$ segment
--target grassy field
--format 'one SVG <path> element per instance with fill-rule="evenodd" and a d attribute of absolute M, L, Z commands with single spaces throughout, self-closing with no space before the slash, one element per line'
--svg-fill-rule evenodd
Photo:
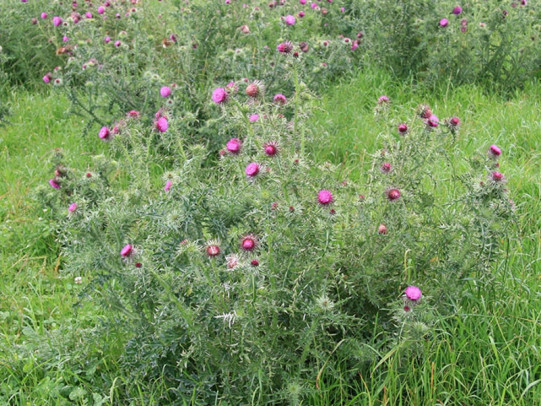
<path fill-rule="evenodd" d="M 362 179 L 368 155 L 379 147 L 378 135 L 413 117 L 416 105 L 427 103 L 440 118 L 456 115 L 464 121 L 457 140 L 464 155 L 455 157 L 457 166 L 471 153 L 495 144 L 502 148 L 501 170 L 505 175 L 517 208 L 517 237 L 508 243 L 508 256 L 494 268 L 494 274 L 483 279 L 490 283 L 477 286 L 471 281 L 471 295 L 459 302 L 437 323 L 437 336 L 425 343 L 422 357 L 403 362 L 404 349 L 398 347 L 387 353 L 378 353 L 378 361 L 352 377 L 345 375 L 343 381 L 330 380 L 322 369 L 318 393 L 309 403 L 316 405 L 399 405 L 447 404 L 452 405 L 541 405 L 541 274 L 540 196 L 541 96 L 535 83 L 506 100 L 475 87 L 448 88 L 436 93 L 423 92 L 408 84 L 394 82 L 386 74 L 367 72 L 332 89 L 317 102 L 312 128 L 322 135 L 320 143 L 311 146 L 316 160 L 338 162 L 351 178 Z M 53 169 L 47 161 L 55 148 L 61 148 L 70 157 L 71 165 L 84 168 L 103 145 L 96 136 L 82 137 L 80 120 L 67 114 L 69 102 L 55 94 L 33 94 L 16 91 L 10 95 L 13 111 L 9 119 L 12 124 L 0 129 L 0 198 L 0 260 L 2 284 L 0 291 L 0 403 L 19 405 L 52 405 L 87 404 L 87 395 L 96 404 L 117 404 L 118 391 L 131 394 L 133 405 L 154 404 L 167 389 L 158 382 L 151 388 L 128 381 L 126 371 L 119 370 L 115 363 L 119 356 L 114 337 L 100 337 L 91 344 L 82 341 L 83 332 L 92 333 L 102 311 L 88 303 L 82 308 L 77 306 L 79 286 L 62 276 L 62 263 L 55 241 L 55 231 L 40 215 L 40 205 L 32 199 L 32 191 L 38 185 L 47 183 Z M 387 121 L 373 115 L 377 97 L 387 94 L 392 101 Z"/>

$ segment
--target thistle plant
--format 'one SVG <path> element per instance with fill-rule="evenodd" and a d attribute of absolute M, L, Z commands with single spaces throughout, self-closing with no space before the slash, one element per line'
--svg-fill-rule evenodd
<path fill-rule="evenodd" d="M 388 67 L 399 77 L 413 77 L 423 84 L 431 86 L 448 82 L 453 84 L 472 83 L 490 84 L 490 88 L 508 92 L 522 86 L 527 78 L 537 73 L 539 64 L 540 9 L 530 2 L 503 2 L 494 0 L 466 2 L 445 1 L 433 2 L 424 0 L 408 1 L 378 1 L 366 0 L 354 3 L 351 13 L 363 26 L 366 57 Z"/>
<path fill-rule="evenodd" d="M 131 109 L 138 111 L 147 119 L 161 106 L 189 117 L 185 131 L 193 133 L 197 142 L 205 142 L 218 128 L 209 126 L 213 114 L 207 107 L 206 90 L 213 83 L 243 79 L 250 82 L 254 78 L 264 81 L 268 92 L 292 92 L 295 86 L 288 73 L 289 64 L 283 63 L 284 57 L 276 48 L 279 43 L 286 42 L 291 44 L 289 58 L 300 59 L 298 77 L 314 89 L 321 89 L 333 78 L 346 73 L 352 68 L 361 51 L 353 49 L 353 41 L 344 42 L 337 37 L 350 35 L 350 26 L 336 24 L 339 4 L 331 6 L 335 11 L 332 18 L 315 10 L 304 20 L 291 25 L 282 20 L 281 12 L 297 13 L 301 6 L 297 4 L 279 9 L 273 7 L 266 9 L 254 6 L 243 6 L 239 3 L 210 5 L 196 2 L 187 6 L 174 3 L 153 5 L 113 1 L 97 13 L 92 6 L 68 13 L 68 6 L 58 17 L 58 25 L 44 20 L 38 24 L 62 50 L 60 54 L 64 61 L 41 73 L 46 84 L 57 84 L 59 90 L 67 93 L 72 103 L 72 112 L 86 118 L 86 132 L 96 126 L 112 126 L 114 121 Z M 324 50 L 318 45 L 320 33 L 312 28 L 328 18 L 328 46 Z M 172 88 L 172 94 L 164 97 L 155 91 L 157 86 Z M 251 23 L 239 26 L 239 22 Z"/>
<path fill-rule="evenodd" d="M 82 296 L 103 303 L 111 317 L 102 329 L 121 329 L 124 335 L 122 362 L 138 379 L 164 378 L 171 391 L 169 402 L 189 398 L 196 392 L 201 404 L 217 398 L 240 404 L 257 395 L 261 403 L 297 402 L 318 388 L 300 382 L 314 382 L 322 365 L 332 365 L 344 351 L 361 347 L 370 337 L 376 319 L 398 338 L 395 308 L 405 294 L 409 302 L 399 306 L 403 316 L 423 318 L 423 306 L 416 307 L 423 292 L 432 307 L 444 312 L 453 298 L 460 296 L 467 279 L 484 280 L 501 251 L 500 242 L 512 212 L 503 177 L 494 173 L 502 151 L 494 145 L 456 168 L 448 157 L 457 153 L 454 138 L 460 136 L 458 125 L 444 127 L 426 105 L 406 123 L 407 131 L 380 134 L 382 149 L 374 154 L 372 170 L 362 175 L 366 181 L 359 185 L 344 179 L 334 165 L 314 163 L 304 148 L 319 140 L 309 127 L 311 97 L 299 81 L 294 94 L 273 95 L 263 92 L 264 81 L 242 84 L 223 84 L 207 94 L 209 108 L 220 117 L 222 148 L 218 153 L 207 146 L 194 144 L 182 127 L 175 126 L 175 116 L 161 110 L 153 123 L 133 117 L 126 118 L 121 131 L 107 133 L 108 154 L 96 157 L 93 170 L 71 168 L 59 153 L 52 183 L 40 191 L 40 198 L 54 209 L 65 263 L 64 272 L 71 276 L 84 276 L 86 283 Z M 352 371 L 368 359 L 360 354 L 346 362 Z M 158 152 L 162 145 L 169 152 L 162 157 Z M 164 116 L 169 126 L 157 125 Z"/>

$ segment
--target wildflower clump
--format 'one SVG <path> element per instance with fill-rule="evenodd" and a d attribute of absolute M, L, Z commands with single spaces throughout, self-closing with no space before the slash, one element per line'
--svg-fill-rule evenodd
<path fill-rule="evenodd" d="M 498 253 L 503 224 L 513 215 L 502 176 L 495 168 L 502 150 L 490 145 L 472 159 L 472 167 L 464 172 L 450 172 L 445 155 L 457 153 L 448 126 L 429 127 L 424 120 L 434 115 L 427 105 L 403 125 L 400 137 L 394 130 L 381 136 L 381 151 L 374 152 L 372 170 L 362 174 L 363 183 L 355 184 L 330 163 L 315 164 L 302 148 L 320 140 L 309 126 L 309 98 L 303 95 L 290 103 L 277 106 L 272 97 L 263 95 L 254 104 L 254 92 L 235 92 L 219 86 L 206 94 L 230 139 L 222 143 L 223 153 L 190 142 L 187 135 L 173 126 L 166 132 L 156 130 L 156 124 L 129 118 L 123 123 L 122 131 L 109 140 L 107 156 L 95 156 L 92 171 L 67 167 L 62 156 L 57 156 L 56 176 L 61 186 L 41 190 L 41 199 L 58 212 L 59 236 L 65 261 L 65 273 L 90 280 L 87 293 L 103 303 L 125 337 L 122 362 L 134 375 L 151 379 L 161 370 L 171 384 L 181 375 L 195 376 L 206 389 L 199 394 L 201 402 L 210 402 L 215 394 L 241 402 L 261 384 L 270 392 L 285 389 L 290 381 L 310 379 L 314 366 L 333 361 L 341 341 L 356 346 L 370 336 L 369 320 L 392 320 L 386 309 L 404 292 L 401 314 L 404 322 L 423 313 L 423 305 L 437 296 L 444 310 L 447 297 L 461 295 L 465 278 L 483 280 Z M 168 167 L 157 179 L 147 160 L 156 146 L 166 142 L 175 159 L 157 161 Z M 77 215 L 65 216 L 65 209 L 77 199 Z M 262 366 L 269 372 L 260 383 L 252 380 Z M 192 396 L 188 386 L 172 397 Z M 256 121 L 248 119 L 253 113 L 262 117 Z M 421 300 L 421 289 L 430 296 Z M 385 324 L 392 333 L 393 323 Z"/>

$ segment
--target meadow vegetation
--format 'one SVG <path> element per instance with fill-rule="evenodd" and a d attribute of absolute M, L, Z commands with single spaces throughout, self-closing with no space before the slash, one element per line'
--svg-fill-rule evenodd
<path fill-rule="evenodd" d="M 532 405 L 541 402 L 540 338 L 540 163 L 539 7 L 532 2 L 473 1 L 460 7 L 449 1 L 258 2 L 111 2 L 74 4 L 30 1 L 0 4 L 6 23 L 0 27 L 0 72 L 2 100 L 0 107 L 0 256 L 0 402 L 11 405 L 299 404 L 320 405 L 467 404 L 484 405 Z"/>

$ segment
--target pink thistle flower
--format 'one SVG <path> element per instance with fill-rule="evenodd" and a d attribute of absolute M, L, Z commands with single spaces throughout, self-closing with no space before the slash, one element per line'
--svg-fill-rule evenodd
<path fill-rule="evenodd" d="M 259 119 L 259 115 L 257 114 L 252 114 L 251 116 L 250 114 L 249 121 L 253 123 L 253 122 L 257 122 Z"/>
<path fill-rule="evenodd" d="M 392 166 L 391 164 L 386 162 L 387 163 L 383 163 L 383 164 L 380 169 L 382 170 L 380 171 L 384 173 L 388 173 L 392 170 Z"/>
<path fill-rule="evenodd" d="M 49 182 L 50 186 L 56 189 L 60 189 L 60 184 L 57 178 L 52 178 L 54 179 L 50 179 Z"/>
<path fill-rule="evenodd" d="M 321 190 L 318 194 L 318 202 L 323 205 L 327 205 L 333 202 L 334 200 L 332 193 L 328 190 Z"/>
<path fill-rule="evenodd" d="M 438 127 L 439 123 L 439 120 L 437 116 L 433 114 L 425 121 L 425 122 L 428 127 L 432 127 L 433 128 Z"/>
<path fill-rule="evenodd" d="M 395 201 L 400 198 L 401 194 L 399 190 L 395 188 L 394 188 L 386 191 L 386 195 L 389 201 Z"/>
<path fill-rule="evenodd" d="M 237 138 L 233 138 L 228 141 L 226 145 L 227 151 L 228 151 L 233 154 L 237 154 L 241 152 L 242 143 L 240 139 Z"/>
<path fill-rule="evenodd" d="M 210 257 L 214 257 L 220 255 L 221 251 L 219 246 L 218 243 L 214 242 L 210 242 L 208 246 L 206 248 L 207 255 Z"/>
<path fill-rule="evenodd" d="M 63 23 L 63 19 L 60 17 L 57 16 L 53 17 L 53 25 L 56 27 L 60 26 Z"/>
<path fill-rule="evenodd" d="M 452 13 L 455 15 L 457 15 L 461 14 L 463 10 L 462 9 L 460 6 L 456 6 L 453 10 Z"/>
<path fill-rule="evenodd" d="M 292 15 L 287 15 L 285 18 L 285 22 L 286 24 L 291 26 L 295 24 L 296 22 L 296 20 L 294 16 Z"/>
<path fill-rule="evenodd" d="M 44 83 L 48 84 L 48 82 L 49 84 L 52 78 L 52 74 L 50 73 L 46 73 L 48 74 L 44 75 L 42 79 L 43 79 Z"/>
<path fill-rule="evenodd" d="M 259 261 L 257 259 L 253 259 L 251 262 L 251 265 L 255 267 L 259 266 Z"/>
<path fill-rule="evenodd" d="M 447 27 L 449 23 L 448 19 L 444 18 L 440 20 L 439 25 L 442 27 Z"/>
<path fill-rule="evenodd" d="M 42 12 L 41 15 L 41 19 L 46 19 L 48 18 L 48 14 L 46 12 Z"/>
<path fill-rule="evenodd" d="M 212 100 L 217 104 L 221 104 L 226 102 L 228 98 L 227 91 L 223 88 L 219 88 L 215 89 L 212 95 Z"/>
<path fill-rule="evenodd" d="M 389 102 L 390 100 L 388 96 L 383 95 L 378 98 L 378 104 L 390 103 Z"/>
<path fill-rule="evenodd" d="M 110 130 L 106 127 L 105 126 L 101 128 L 98 135 L 99 135 L 99 138 L 103 140 L 108 140 L 110 136 Z"/>
<path fill-rule="evenodd" d="M 103 6 L 99 6 L 97 10 L 98 14 L 100 14 L 100 15 L 105 13 L 105 8 Z"/>
<path fill-rule="evenodd" d="M 300 11 L 298 14 L 299 19 L 300 18 L 303 18 L 305 15 L 304 11 Z"/>
<path fill-rule="evenodd" d="M 495 145 L 491 145 L 488 151 L 489 156 L 496 158 L 500 156 L 502 152 L 500 148 L 499 147 Z"/>
<path fill-rule="evenodd" d="M 281 43 L 277 46 L 277 50 L 281 53 L 287 54 L 291 52 L 293 50 L 293 46 L 291 42 L 290 41 L 286 41 L 282 43 Z"/>
<path fill-rule="evenodd" d="M 308 0 L 299 0 L 299 2 L 301 5 L 305 5 L 307 1 Z"/>
<path fill-rule="evenodd" d="M 169 180 L 168 180 L 165 185 L 164 187 L 164 191 L 168 192 L 168 190 L 169 192 L 172 186 L 172 182 Z"/>
<path fill-rule="evenodd" d="M 118 40 L 116 42 L 115 40 L 114 46 L 118 48 L 119 47 L 120 47 L 122 43 L 120 42 L 122 41 Z"/>
<path fill-rule="evenodd" d="M 285 95 L 279 93 L 274 96 L 273 101 L 278 104 L 284 105 L 287 103 L 287 99 L 285 96 Z"/>
<path fill-rule="evenodd" d="M 68 208 L 68 212 L 72 213 L 76 211 L 78 206 L 76 202 L 72 203 Z"/>
<path fill-rule="evenodd" d="M 257 163 L 253 162 L 249 164 L 248 164 L 245 169 L 245 172 L 248 177 L 254 177 L 259 174 L 260 169 L 260 165 Z"/>
<path fill-rule="evenodd" d="M 155 122 L 155 127 L 158 131 L 163 133 L 167 131 L 169 126 L 167 118 L 164 116 L 160 116 Z"/>
<path fill-rule="evenodd" d="M 128 112 L 127 115 L 128 118 L 138 118 L 140 117 L 140 113 L 139 112 L 135 110 L 132 110 Z"/>
<path fill-rule="evenodd" d="M 107 35 L 104 39 L 105 44 L 106 43 L 109 43 L 111 40 L 112 39 L 108 36 Z"/>
<path fill-rule="evenodd" d="M 387 227 L 383 224 L 380 224 L 378 228 L 378 234 L 382 235 L 386 235 L 388 230 L 387 231 Z"/>
<path fill-rule="evenodd" d="M 241 243 L 241 248 L 246 251 L 252 251 L 256 249 L 257 245 L 257 238 L 253 235 L 250 234 L 242 238 Z"/>
<path fill-rule="evenodd" d="M 130 256 L 133 252 L 133 248 L 132 245 L 128 244 L 122 248 L 121 253 L 120 251 L 121 256 L 125 258 Z"/>
<path fill-rule="evenodd" d="M 408 128 L 407 124 L 403 123 L 399 125 L 398 128 L 399 133 L 402 135 L 406 134 L 408 132 Z"/>
<path fill-rule="evenodd" d="M 356 50 L 358 48 L 359 44 L 356 42 L 354 42 L 351 48 L 352 51 Z"/>
<path fill-rule="evenodd" d="M 495 171 L 491 173 L 491 176 L 493 181 L 498 182 L 502 182 L 504 179 L 504 175 L 502 173 Z"/>
<path fill-rule="evenodd" d="M 271 142 L 265 143 L 264 146 L 264 150 L 266 155 L 271 157 L 276 155 L 278 152 L 277 146 L 276 142 L 272 141 Z"/>
<path fill-rule="evenodd" d="M 166 98 L 170 96 L 171 94 L 171 89 L 169 87 L 165 86 L 163 86 L 160 90 L 160 94 L 162 98 Z"/>
<path fill-rule="evenodd" d="M 407 299 L 411 301 L 416 302 L 422 297 L 422 293 L 420 289 L 418 287 L 414 286 L 410 286 L 406 288 L 404 292 Z"/>

